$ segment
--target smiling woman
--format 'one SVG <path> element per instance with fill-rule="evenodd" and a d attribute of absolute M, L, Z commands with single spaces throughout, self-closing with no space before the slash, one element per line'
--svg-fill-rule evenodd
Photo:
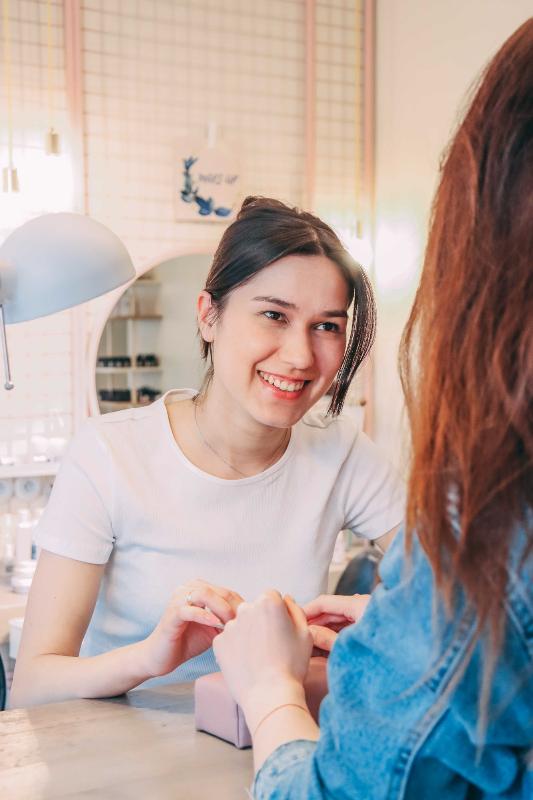
<path fill-rule="evenodd" d="M 402 521 L 403 492 L 387 461 L 350 419 L 340 414 L 349 384 L 372 344 L 375 322 L 374 300 L 367 278 L 325 222 L 269 198 L 247 198 L 235 222 L 224 233 L 197 305 L 198 327 L 209 368 L 201 391 L 177 388 L 150 406 L 115 412 L 89 421 L 73 442 L 59 474 L 38 534 L 42 552 L 32 588 L 12 693 L 13 704 L 27 704 L 75 696 L 117 695 L 151 678 L 186 681 L 217 668 L 210 644 L 241 603 L 273 585 L 304 603 L 324 590 L 336 535 L 346 527 L 363 537 L 382 540 Z M 332 386 L 333 393 L 328 416 L 311 409 Z M 348 312 L 353 305 L 353 320 L 348 333 Z"/>
<path fill-rule="evenodd" d="M 298 261 L 298 270 L 294 258 L 290 263 L 294 272 L 292 284 L 283 267 L 277 271 L 277 278 L 282 276 L 296 300 L 267 292 L 254 297 L 253 301 L 266 303 L 267 307 L 257 311 L 274 320 L 287 321 L 286 311 L 299 311 L 306 285 L 317 294 L 312 299 L 314 312 L 321 318 L 315 321 L 318 329 L 333 316 L 346 320 L 348 307 L 354 302 L 353 325 L 342 363 L 337 365 L 338 376 L 330 410 L 336 414 L 341 410 L 350 382 L 372 346 L 375 332 L 375 303 L 370 285 L 364 272 L 349 254 L 331 228 L 316 216 L 290 208 L 276 200 L 249 196 L 244 202 L 236 221 L 223 236 L 206 283 L 212 313 L 209 321 L 213 322 L 223 309 L 236 288 L 242 286 L 267 267 L 290 256 L 307 257 Z M 204 358 L 212 357 L 212 341 L 202 329 Z M 330 279 L 336 288 L 325 297 L 318 293 L 324 287 L 329 288 Z M 267 283 L 280 290 L 283 285 L 272 279 Z M 319 276 L 317 284 L 312 282 L 310 271 Z M 321 263 L 311 260 L 309 256 L 321 257 Z M 213 373 L 211 369 L 206 377 L 208 381 Z M 329 299 L 335 304 L 328 308 Z"/>
<path fill-rule="evenodd" d="M 215 400 L 219 410 L 225 401 L 231 403 L 234 416 L 241 409 L 249 422 L 251 417 L 263 426 L 277 429 L 278 433 L 296 423 L 302 416 L 331 386 L 343 360 L 346 343 L 346 322 L 351 289 L 335 264 L 324 255 L 287 255 L 261 270 L 231 292 L 221 313 L 214 305 L 211 294 L 205 291 L 200 298 L 199 314 L 202 337 L 210 343 L 214 369 L 209 378 L 209 391 L 201 394 L 199 403 L 206 406 L 208 396 Z"/>

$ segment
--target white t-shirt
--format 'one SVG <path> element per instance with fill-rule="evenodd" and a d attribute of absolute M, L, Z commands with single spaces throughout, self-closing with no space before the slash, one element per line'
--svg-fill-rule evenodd
<path fill-rule="evenodd" d="M 203 472 L 186 459 L 173 436 L 165 404 L 192 396 L 192 390 L 171 391 L 151 405 L 90 418 L 73 439 L 56 478 L 50 500 L 38 528 L 38 544 L 48 551 L 88 563 L 106 564 L 96 605 L 80 654 L 95 655 L 145 638 L 154 628 L 176 587 L 196 577 L 233 589 L 249 600 L 268 588 L 275 588 L 303 603 L 325 590 L 333 548 L 339 531 L 347 528 L 370 540 L 383 535 L 403 519 L 404 491 L 387 460 L 347 415 L 330 420 L 313 410 L 294 426 L 288 448 L 280 460 L 257 476 L 229 481 Z M 175 670 L 166 680 L 189 680 L 216 668 L 211 650 Z"/>

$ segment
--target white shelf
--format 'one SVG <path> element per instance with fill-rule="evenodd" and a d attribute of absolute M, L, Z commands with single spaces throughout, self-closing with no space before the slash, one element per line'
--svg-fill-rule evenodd
<path fill-rule="evenodd" d="M 24 477 L 34 477 L 53 476 L 58 472 L 59 466 L 59 461 L 49 461 L 45 462 L 33 463 L 27 464 L 21 463 L 10 465 L 0 465 L 0 479 L 4 479 Z"/>
<path fill-rule="evenodd" d="M 142 367 L 96 367 L 96 374 L 119 374 L 157 372 L 162 372 L 162 367 L 152 367 L 148 366 Z"/>
<path fill-rule="evenodd" d="M 139 403 L 131 401 L 130 402 L 124 401 L 105 401 L 99 400 L 99 406 L 101 413 L 105 413 L 127 409 L 132 408 L 136 408 L 145 407 L 149 405 L 149 403 Z"/>
<path fill-rule="evenodd" d="M 163 314 L 149 314 L 147 315 L 118 315 L 110 316 L 107 321 L 141 320 L 163 320 Z"/>

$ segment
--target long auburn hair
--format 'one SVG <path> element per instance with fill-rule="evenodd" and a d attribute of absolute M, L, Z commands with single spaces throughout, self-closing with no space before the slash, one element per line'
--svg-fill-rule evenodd
<path fill-rule="evenodd" d="M 412 437 L 412 453 L 407 510 L 408 542 L 415 531 L 434 569 L 438 586 L 451 609 L 457 581 L 462 587 L 478 618 L 478 634 L 487 629 L 495 653 L 501 640 L 504 618 L 502 603 L 506 589 L 508 555 L 518 526 L 526 527 L 526 558 L 532 554 L 531 512 L 533 505 L 533 152 L 533 19 L 529 19 L 508 39 L 486 69 L 471 104 L 446 154 L 432 211 L 432 218 L 421 281 L 400 347 L 400 367 Z"/>

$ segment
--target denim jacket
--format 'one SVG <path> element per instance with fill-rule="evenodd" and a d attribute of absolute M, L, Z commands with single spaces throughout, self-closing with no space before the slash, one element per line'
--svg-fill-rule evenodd
<path fill-rule="evenodd" d="M 480 730 L 478 707 L 480 682 L 487 656 L 485 641 L 477 642 L 465 670 L 463 660 L 470 648 L 477 621 L 460 596 L 454 620 L 447 620 L 436 593 L 432 569 L 416 539 L 410 563 L 404 554 L 404 534 L 399 534 L 380 565 L 381 583 L 376 589 L 361 621 L 341 632 L 329 658 L 329 694 L 321 706 L 319 743 L 299 739 L 282 745 L 265 761 L 255 780 L 254 797 L 258 800 L 316 800 L 324 798 L 339 800 L 473 800 L 493 798 L 533 800 L 533 766 L 527 755 L 533 746 L 533 558 L 520 564 L 527 536 L 519 534 L 510 558 L 505 637 L 494 669 L 489 708 L 489 719 L 484 731 Z"/>

